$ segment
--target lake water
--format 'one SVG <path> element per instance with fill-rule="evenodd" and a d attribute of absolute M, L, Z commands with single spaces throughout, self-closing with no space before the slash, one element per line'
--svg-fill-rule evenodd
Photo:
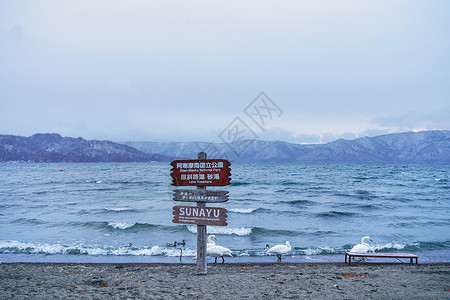
<path fill-rule="evenodd" d="M 235 256 L 227 262 L 260 261 L 276 261 L 276 257 L 266 255 L 265 244 L 274 245 L 289 241 L 294 249 L 285 259 L 292 262 L 312 262 L 343 261 L 343 253 L 359 242 L 363 236 L 369 235 L 373 238 L 372 248 L 378 252 L 411 252 L 419 255 L 419 262 L 450 262 L 450 201 L 449 164 L 236 164 L 231 162 L 232 184 L 226 187 L 209 189 L 224 189 L 229 191 L 230 201 L 209 206 L 225 207 L 228 211 L 228 227 L 208 226 L 208 234 L 216 234 L 218 244 L 230 248 Z M 23 261 L 100 262 L 179 262 L 180 248 L 183 248 L 183 262 L 191 263 L 196 251 L 196 225 L 172 224 L 172 206 L 194 204 L 173 202 L 169 163 L 68 163 L 62 164 L 0 163 L 0 262 Z M 186 240 L 186 246 L 174 248 L 165 244 Z"/>

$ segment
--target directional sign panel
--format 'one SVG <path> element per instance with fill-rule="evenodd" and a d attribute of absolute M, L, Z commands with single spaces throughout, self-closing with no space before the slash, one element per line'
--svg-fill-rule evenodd
<path fill-rule="evenodd" d="M 175 189 L 173 195 L 173 201 L 194 202 L 215 203 L 224 202 L 228 201 L 228 191 L 222 190 L 217 190 L 217 191 L 202 189 L 203 190 L 181 189 Z"/>
<path fill-rule="evenodd" d="M 231 180 L 230 176 L 231 176 L 230 162 L 223 159 L 214 159 L 210 160 L 176 160 L 171 162 L 172 170 L 171 176 L 173 179 L 172 185 L 177 186 L 224 186 L 229 185 Z"/>
<path fill-rule="evenodd" d="M 227 210 L 224 208 L 213 207 L 197 206 L 173 206 L 173 213 L 174 217 L 173 219 L 173 223 L 188 224 L 205 225 L 226 226 Z"/>

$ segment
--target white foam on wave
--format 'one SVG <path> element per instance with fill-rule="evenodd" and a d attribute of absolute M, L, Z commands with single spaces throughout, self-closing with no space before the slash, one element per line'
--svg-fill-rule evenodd
<path fill-rule="evenodd" d="M 146 256 L 161 255 L 163 254 L 160 247 L 158 246 L 154 246 L 149 248 L 150 247 L 136 248 L 132 247 L 128 248 L 129 247 L 123 247 L 112 249 L 108 252 L 107 251 L 106 255 L 125 255 Z"/>
<path fill-rule="evenodd" d="M 165 255 L 175 257 L 179 257 L 181 252 L 180 248 L 162 248 L 161 250 L 163 255 Z M 194 249 L 186 248 L 182 248 L 182 255 L 185 256 L 196 256 L 196 250 Z"/>
<path fill-rule="evenodd" d="M 124 207 L 110 208 L 106 208 L 105 206 L 104 210 L 109 211 L 119 212 L 122 211 L 130 211 L 135 209 L 128 207 Z"/>
<path fill-rule="evenodd" d="M 225 227 L 211 226 L 206 230 L 208 230 L 208 234 L 215 234 L 230 235 L 247 236 L 251 234 L 252 232 L 252 228 L 250 227 Z M 197 226 L 195 225 L 187 225 L 187 229 L 191 232 L 193 233 L 197 233 Z"/>
<path fill-rule="evenodd" d="M 13 240 L 11 241 L 0 241 L 0 246 L 1 252 L 6 253 L 24 252 L 31 253 L 35 253 L 56 254 L 62 253 L 65 251 L 65 247 L 59 244 L 35 243 L 25 243 Z"/>
<path fill-rule="evenodd" d="M 115 229 L 121 229 L 123 230 L 132 227 L 137 223 L 135 222 L 133 223 L 129 222 L 109 222 L 108 225 L 109 226 Z"/>
<path fill-rule="evenodd" d="M 302 254 L 307 255 L 318 255 L 324 253 L 334 253 L 338 252 L 339 249 L 333 248 L 334 247 L 322 246 L 324 247 L 310 248 L 299 250 Z"/>
<path fill-rule="evenodd" d="M 180 256 L 180 252 L 181 252 L 179 248 L 164 248 L 156 245 L 151 247 L 133 247 L 107 248 L 84 248 L 87 250 L 86 254 L 95 255 L 112 255 L 121 256 L 125 255 L 140 256 L 159 256 L 161 255 L 175 257 Z M 183 249 L 183 256 L 196 256 L 196 250 L 187 249 Z"/>
<path fill-rule="evenodd" d="M 180 256 L 180 248 L 163 248 L 157 245 L 150 247 L 94 247 L 88 247 L 78 244 L 68 245 L 41 243 L 29 243 L 16 241 L 0 241 L 0 253 L 17 253 L 40 254 L 44 254 L 48 255 L 55 254 L 64 254 L 71 255 L 69 254 L 100 255 L 113 255 L 120 256 L 124 255 L 141 256 L 155 256 L 159 255 L 172 256 Z M 187 248 L 183 250 L 183 256 L 196 256 L 196 251 L 192 249 Z"/>
<path fill-rule="evenodd" d="M 80 243 L 67 244 L 53 243 L 55 244 L 35 242 L 22 242 L 14 240 L 0 240 L 0 254 L 15 254 L 19 253 L 32 254 L 41 254 L 50 255 L 54 254 L 75 255 L 97 255 L 101 256 L 105 255 L 124 256 L 162 256 L 179 257 L 181 253 L 180 247 L 150 246 L 139 247 L 133 246 L 129 247 L 123 246 L 86 246 Z M 347 249 L 337 247 L 322 246 L 324 247 L 311 247 L 304 249 L 293 249 L 292 254 L 303 255 L 310 257 L 325 254 L 337 254 L 342 253 Z M 397 242 L 378 244 L 373 247 L 374 250 L 396 249 L 401 250 L 408 246 L 419 246 L 418 242 L 404 244 Z M 248 249 L 234 252 L 239 256 L 266 256 L 266 249 Z M 196 256 L 196 248 L 183 247 L 183 256 Z M 250 229 L 242 228 L 231 228 L 232 233 L 208 232 L 212 234 L 235 234 L 239 236 L 240 230 L 247 231 Z"/>
<path fill-rule="evenodd" d="M 246 214 L 248 214 L 253 212 L 258 209 L 256 208 L 228 208 L 227 210 L 230 212 Z"/>
<path fill-rule="evenodd" d="M 401 250 L 408 246 L 414 246 L 418 247 L 419 245 L 420 244 L 416 242 L 414 243 L 407 243 L 405 244 L 394 241 L 394 242 L 382 244 L 376 244 L 372 246 L 371 247 L 371 251 L 372 249 L 374 250 L 393 249 Z"/>

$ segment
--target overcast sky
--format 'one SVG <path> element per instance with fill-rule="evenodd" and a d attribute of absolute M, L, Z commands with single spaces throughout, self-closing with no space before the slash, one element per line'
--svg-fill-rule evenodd
<path fill-rule="evenodd" d="M 395 1 L 391 0 L 369 1 L 236 1 L 60 0 L 1 0 L 0 5 L 0 134 L 29 135 L 39 132 L 54 132 L 66 136 L 123 141 L 192 141 L 219 142 L 224 132 L 239 125 L 262 140 L 281 140 L 299 143 L 327 142 L 336 139 L 424 129 L 450 129 L 450 1 Z"/>

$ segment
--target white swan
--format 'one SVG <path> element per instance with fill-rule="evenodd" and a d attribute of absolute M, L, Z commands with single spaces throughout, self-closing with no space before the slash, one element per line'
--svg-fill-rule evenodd
<path fill-rule="evenodd" d="M 207 249 L 212 246 L 215 246 L 215 241 L 213 240 L 217 240 L 216 236 L 214 235 L 210 235 L 209 237 L 208 235 L 207 241 L 207 245 L 206 243 Z M 197 256 L 195 256 L 194 259 L 195 261 L 197 258 Z"/>
<path fill-rule="evenodd" d="M 214 240 L 218 240 L 217 239 L 215 235 L 211 235 L 208 237 L 207 244 L 207 255 L 214 257 L 215 257 L 215 263 L 217 263 L 217 257 L 222 257 L 222 263 L 224 263 L 224 256 L 227 256 L 232 257 L 232 251 L 228 248 L 217 245 L 216 245 Z"/>
<path fill-rule="evenodd" d="M 232 257 L 232 251 L 229 249 L 228 248 L 217 245 L 212 245 L 208 247 L 207 248 L 207 255 L 214 257 L 215 257 L 215 263 L 217 263 L 217 257 L 222 257 L 222 263 L 224 263 L 224 256 Z"/>
<path fill-rule="evenodd" d="M 364 236 L 361 240 L 361 244 L 358 244 L 353 247 L 350 251 L 351 252 L 357 252 L 364 253 L 369 251 L 370 249 L 370 245 L 364 241 L 367 240 L 367 239 L 371 241 L 373 240 L 368 236 Z"/>
<path fill-rule="evenodd" d="M 291 246 L 289 242 L 287 240 L 285 245 L 280 244 L 272 247 L 266 251 L 267 254 L 271 254 L 272 253 L 277 255 L 279 261 L 281 261 L 281 255 L 284 254 L 289 253 L 287 252 L 291 251 Z M 266 249 L 267 248 L 270 246 L 266 245 Z"/>

